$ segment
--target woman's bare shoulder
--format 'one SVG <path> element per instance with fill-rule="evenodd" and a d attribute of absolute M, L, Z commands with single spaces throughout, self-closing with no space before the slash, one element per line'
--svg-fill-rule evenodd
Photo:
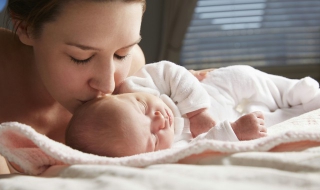
<path fill-rule="evenodd" d="M 0 58 L 3 58 L 3 54 L 4 55 L 8 54 L 8 50 L 9 52 L 14 45 L 15 45 L 17 40 L 14 33 L 13 33 L 9 30 L 4 28 L 0 28 Z"/>
<path fill-rule="evenodd" d="M 23 54 L 24 45 L 20 42 L 18 37 L 13 32 L 9 30 L 4 28 L 0 28 L 0 60 L 1 60 L 0 64 L 2 65 L 8 63 L 12 64 L 12 63 L 22 59 L 23 61 L 23 58 L 21 57 Z"/>
<path fill-rule="evenodd" d="M 15 35 L 12 31 L 5 28 L 1 28 L 0 26 L 0 38 L 1 42 L 7 42 L 11 40 L 9 39 L 14 40 L 14 37 Z"/>

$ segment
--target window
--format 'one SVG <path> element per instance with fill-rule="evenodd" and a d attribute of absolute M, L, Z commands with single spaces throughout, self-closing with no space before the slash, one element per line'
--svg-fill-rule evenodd
<path fill-rule="evenodd" d="M 199 69 L 231 65 L 242 64 L 250 65 L 256 67 L 268 67 L 277 66 L 278 68 L 290 66 L 299 66 L 318 69 L 315 73 L 320 76 L 320 32 L 320 0 L 199 0 L 189 27 L 185 37 L 181 55 L 181 64 L 189 69 Z"/>
<path fill-rule="evenodd" d="M 0 0 L 0 11 L 1 13 L 4 9 L 7 3 L 7 0 Z"/>

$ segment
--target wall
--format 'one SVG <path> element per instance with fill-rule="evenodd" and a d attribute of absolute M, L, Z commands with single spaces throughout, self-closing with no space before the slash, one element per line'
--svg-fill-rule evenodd
<path fill-rule="evenodd" d="M 159 61 L 158 56 L 160 47 L 161 39 L 161 33 L 162 29 L 161 27 L 162 19 L 163 5 L 163 1 L 155 0 L 147 0 L 147 8 L 145 13 L 144 14 L 142 24 L 141 32 L 142 40 L 140 44 L 141 47 L 145 55 L 147 64 L 148 63 Z"/>

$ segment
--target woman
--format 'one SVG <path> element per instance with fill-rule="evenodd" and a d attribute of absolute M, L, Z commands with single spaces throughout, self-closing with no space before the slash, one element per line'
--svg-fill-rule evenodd
<path fill-rule="evenodd" d="M 85 102 L 96 97 L 112 92 L 127 75 L 139 69 L 144 63 L 144 57 L 139 47 L 141 19 L 145 8 L 145 0 L 108 1 L 54 0 L 41 1 L 37 0 L 28 1 L 24 0 L 8 1 L 8 10 L 12 19 L 16 36 L 4 29 L 0 30 L 1 66 L 0 73 L 1 79 L 0 92 L 0 122 L 16 121 L 30 125 L 37 131 L 59 142 L 63 142 L 65 129 L 74 109 Z"/>
<path fill-rule="evenodd" d="M 124 79 L 145 64 L 143 53 L 137 44 L 141 41 L 140 31 L 142 16 L 145 9 L 145 0 L 43 0 L 8 0 L 8 11 L 13 22 L 15 34 L 5 29 L 0 29 L 0 77 L 0 122 L 16 121 L 30 125 L 37 131 L 54 140 L 64 143 L 65 130 L 73 112 L 77 107 L 89 100 L 103 95 L 112 93 Z M 8 169 L 4 159 L 0 157 L 0 173 L 8 173 Z"/>

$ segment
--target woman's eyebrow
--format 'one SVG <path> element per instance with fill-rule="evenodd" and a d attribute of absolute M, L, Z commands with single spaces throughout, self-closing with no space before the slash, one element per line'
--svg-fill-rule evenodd
<path fill-rule="evenodd" d="M 126 49 L 131 47 L 139 43 L 142 39 L 142 38 L 143 37 L 139 36 L 138 40 L 137 40 L 133 43 L 122 48 L 120 49 Z"/>
<path fill-rule="evenodd" d="M 67 42 L 66 43 L 67 45 L 76 47 L 83 50 L 91 50 L 100 51 L 100 49 L 98 48 L 93 47 L 85 45 L 75 43 Z"/>
<path fill-rule="evenodd" d="M 76 43 L 66 42 L 67 45 L 76 47 L 83 50 L 90 50 L 101 51 L 99 50 L 101 49 L 97 48 L 90 46 L 79 44 Z M 139 43 L 141 40 L 142 39 L 140 35 L 138 39 L 139 40 L 137 40 L 133 43 L 122 48 L 120 49 L 126 49 L 131 47 Z"/>

